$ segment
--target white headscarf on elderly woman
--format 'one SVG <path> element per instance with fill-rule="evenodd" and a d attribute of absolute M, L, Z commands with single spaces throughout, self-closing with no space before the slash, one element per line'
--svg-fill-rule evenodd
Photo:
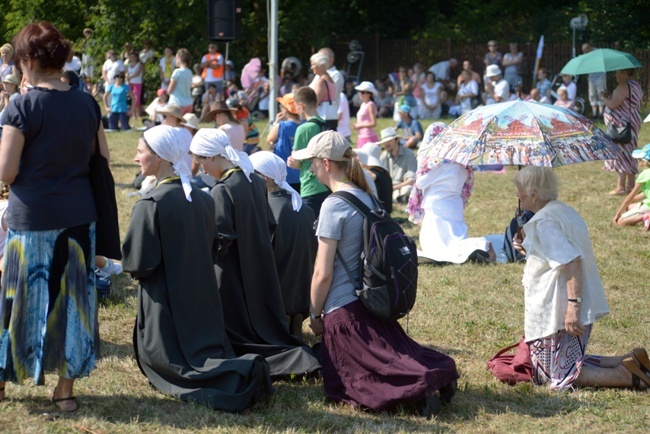
<path fill-rule="evenodd" d="M 187 157 L 187 149 L 182 133 L 175 128 L 165 125 L 159 125 L 145 131 L 143 134 L 145 140 L 151 149 L 161 158 L 171 163 L 175 174 L 180 177 L 183 189 L 187 200 L 191 202 L 191 171 Z"/>
<path fill-rule="evenodd" d="M 250 175 L 255 170 L 249 158 L 248 154 L 242 151 L 238 151 L 231 146 L 229 136 L 222 130 L 214 128 L 204 128 L 199 130 L 193 138 L 190 147 L 190 152 L 195 155 L 205 157 L 222 156 L 241 169 L 249 181 L 251 181 Z"/>
<path fill-rule="evenodd" d="M 276 185 L 290 193 L 292 202 L 293 210 L 297 212 L 299 211 L 302 205 L 302 200 L 300 194 L 287 183 L 286 178 L 287 175 L 286 164 L 283 160 L 272 152 L 264 151 L 260 151 L 251 155 L 250 158 L 255 170 L 265 176 L 273 180 Z"/>

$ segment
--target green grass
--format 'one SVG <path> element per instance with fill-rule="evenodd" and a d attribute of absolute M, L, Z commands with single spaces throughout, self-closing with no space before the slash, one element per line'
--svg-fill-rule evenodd
<path fill-rule="evenodd" d="M 271 399 L 238 415 L 216 412 L 199 405 L 183 403 L 156 392 L 139 371 L 133 358 L 131 336 L 137 305 L 135 284 L 126 274 L 114 278 L 114 293 L 99 309 L 103 356 L 91 376 L 75 383 L 82 410 L 64 418 L 54 411 L 48 399 L 57 377 L 48 374 L 45 388 L 7 384 L 8 400 L 0 404 L 0 432 L 82 432 L 86 433 L 195 432 L 289 432 L 522 432 L 647 432 L 650 413 L 650 395 L 644 392 L 584 389 L 573 393 L 553 393 L 544 388 L 524 384 L 512 387 L 501 384 L 485 370 L 485 362 L 501 348 L 517 341 L 523 332 L 523 295 L 521 283 L 523 264 L 487 266 L 467 265 L 441 267 L 421 266 L 418 300 L 409 320 L 410 335 L 418 341 L 447 353 L 456 360 L 460 373 L 459 392 L 451 405 L 444 408 L 439 418 L 429 421 L 407 414 L 378 415 L 356 411 L 348 406 L 330 404 L 325 401 L 321 381 L 307 380 L 275 383 L 276 393 Z M 610 222 L 622 198 L 605 195 L 615 184 L 615 175 L 601 170 L 602 164 L 596 162 L 557 168 L 562 184 L 560 198 L 578 210 L 589 226 L 596 256 L 612 313 L 596 324 L 589 346 L 589 353 L 612 355 L 625 353 L 635 346 L 650 345 L 649 249 L 647 235 L 639 228 L 616 228 Z M 507 174 L 477 173 L 473 195 L 465 212 L 471 236 L 503 232 L 517 205 L 511 180 L 516 169 L 508 168 Z M 124 235 L 135 198 L 126 198 L 138 166 L 133 162 L 138 132 L 109 134 L 122 230 Z M 645 126 L 640 143 L 650 142 L 650 130 Z M 408 234 L 417 235 L 418 228 L 405 223 Z M 391 124 L 388 120 L 381 120 L 377 131 Z M 316 341 L 305 326 L 304 330 L 310 343 Z M 406 217 L 399 208 L 394 215 Z"/>

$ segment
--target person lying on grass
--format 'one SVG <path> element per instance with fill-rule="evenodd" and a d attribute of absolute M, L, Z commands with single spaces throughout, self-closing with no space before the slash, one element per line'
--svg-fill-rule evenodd
<path fill-rule="evenodd" d="M 613 220 L 613 223 L 618 226 L 632 226 L 643 221 L 643 216 L 650 211 L 650 181 L 650 148 L 650 144 L 646 144 L 643 148 L 633 151 L 632 156 L 641 160 L 641 164 L 645 169 L 638 176 L 634 187 L 624 199 Z"/>

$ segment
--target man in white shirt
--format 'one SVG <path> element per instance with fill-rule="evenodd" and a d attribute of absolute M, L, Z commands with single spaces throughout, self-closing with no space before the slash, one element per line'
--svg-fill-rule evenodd
<path fill-rule="evenodd" d="M 450 76 L 451 68 L 455 68 L 457 65 L 457 61 L 455 58 L 451 58 L 451 59 L 444 61 L 439 62 L 433 65 L 429 69 L 429 71 L 433 72 L 436 80 L 440 81 L 444 84 L 446 89 L 451 90 L 455 89 L 455 83 L 451 82 Z"/>
<path fill-rule="evenodd" d="M 589 95 L 589 99 L 592 110 L 592 115 L 594 119 L 601 118 L 603 115 L 605 103 L 599 96 L 599 93 L 606 90 L 606 72 L 598 72 L 596 73 L 592 73 L 588 75 Z M 582 46 L 582 52 L 585 54 L 590 52 L 596 49 L 588 43 L 584 43 Z"/>

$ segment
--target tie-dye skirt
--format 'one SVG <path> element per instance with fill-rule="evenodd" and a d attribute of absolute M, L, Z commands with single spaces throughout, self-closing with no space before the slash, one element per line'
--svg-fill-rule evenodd
<path fill-rule="evenodd" d="M 9 229 L 5 252 L 5 264 L 0 295 L 0 381 L 14 381 L 20 383 L 31 376 L 38 385 L 44 384 L 44 373 L 52 371 L 63 378 L 74 379 L 86 376 L 96 367 L 99 344 L 94 267 L 95 247 L 95 222 L 70 228 L 44 231 L 19 231 Z"/>

